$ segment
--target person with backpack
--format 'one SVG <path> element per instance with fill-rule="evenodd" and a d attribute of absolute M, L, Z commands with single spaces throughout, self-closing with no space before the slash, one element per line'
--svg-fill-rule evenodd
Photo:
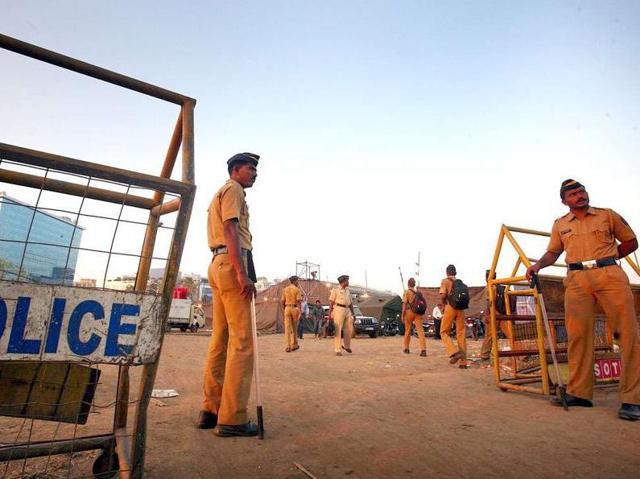
<path fill-rule="evenodd" d="M 457 271 L 454 265 L 448 265 L 446 269 L 447 277 L 442 280 L 439 292 L 445 307 L 441 325 L 441 338 L 445 345 L 449 358 L 450 365 L 459 362 L 459 369 L 468 369 L 466 354 L 466 325 L 465 321 L 464 310 L 468 309 L 469 301 L 469 291 L 467 286 L 460 280 L 456 278 Z M 450 337 L 451 329 L 455 321 L 456 331 L 457 346 Z"/>
<path fill-rule="evenodd" d="M 409 343 L 410 345 L 412 325 L 414 325 L 419 338 L 419 342 L 421 350 L 420 357 L 426 357 L 426 340 L 423 325 L 423 317 L 426 311 L 427 305 L 424 296 L 420 291 L 416 289 L 416 283 L 414 278 L 408 279 L 408 288 L 404 293 L 403 297 L 401 317 L 404 323 L 403 353 L 410 354 Z"/>

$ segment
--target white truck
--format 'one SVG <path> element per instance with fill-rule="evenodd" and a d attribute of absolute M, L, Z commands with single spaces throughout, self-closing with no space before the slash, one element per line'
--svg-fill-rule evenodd
<path fill-rule="evenodd" d="M 188 299 L 181 299 L 173 298 L 171 305 L 167 325 L 167 329 L 175 328 L 179 328 L 182 332 L 186 332 L 188 328 L 192 332 L 197 332 L 198 329 L 205 326 L 205 317 L 203 309 L 200 306 L 193 304 L 192 300 Z"/>

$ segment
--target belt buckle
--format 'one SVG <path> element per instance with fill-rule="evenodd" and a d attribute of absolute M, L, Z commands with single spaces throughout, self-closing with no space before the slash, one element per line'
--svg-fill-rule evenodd
<path fill-rule="evenodd" d="M 594 269 L 598 268 L 597 261 L 593 260 L 589 260 L 591 261 L 586 261 L 582 263 L 583 265 L 583 269 L 585 269 L 589 270 L 590 269 Z"/>

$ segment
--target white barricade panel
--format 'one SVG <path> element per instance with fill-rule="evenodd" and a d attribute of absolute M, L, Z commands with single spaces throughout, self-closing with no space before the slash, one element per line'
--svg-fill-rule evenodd
<path fill-rule="evenodd" d="M 82 362 L 137 365 L 155 362 L 159 351 L 161 331 L 160 312 L 161 300 L 158 296 L 139 293 L 0 281 L 0 360 L 26 360 Z"/>

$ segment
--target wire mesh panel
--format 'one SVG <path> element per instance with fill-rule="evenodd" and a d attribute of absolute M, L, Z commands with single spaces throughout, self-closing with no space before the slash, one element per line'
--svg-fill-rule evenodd
<path fill-rule="evenodd" d="M 165 282 L 176 282 L 167 276 L 178 213 L 163 215 L 161 224 L 154 224 L 154 248 L 149 251 L 144 248 L 154 218 L 148 210 L 156 190 L 71 172 L 25 164 L 0 157 L 0 179 L 29 178 L 31 187 L 4 181 L 0 185 L 0 477 L 110 477 L 117 472 L 127 474 L 116 452 L 119 443 L 131 446 L 134 428 L 126 428 L 126 417 L 135 411 L 140 398 L 130 395 L 128 366 L 157 363 L 168 305 Z M 45 189 L 54 179 L 77 189 L 74 196 Z M 94 199 L 98 190 L 112 192 L 113 199 Z M 165 200 L 181 200 L 181 194 L 164 192 Z M 139 268 L 145 261 L 154 274 L 149 275 Z M 142 291 L 140 274 L 150 276 Z M 137 371 L 131 378 L 142 379 Z"/>

